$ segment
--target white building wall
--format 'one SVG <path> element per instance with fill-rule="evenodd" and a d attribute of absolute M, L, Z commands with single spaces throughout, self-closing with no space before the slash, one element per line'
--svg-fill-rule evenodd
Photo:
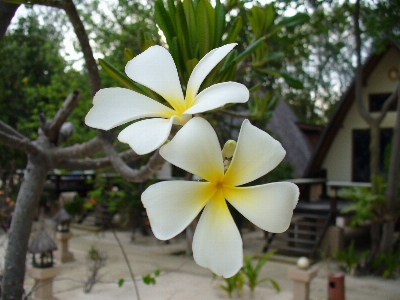
<path fill-rule="evenodd" d="M 342 123 L 324 160 L 322 168 L 327 170 L 327 181 L 351 181 L 352 171 L 352 129 L 367 129 L 368 125 L 361 117 L 355 103 L 353 103 Z M 394 48 L 387 52 L 368 79 L 362 91 L 364 105 L 368 110 L 368 95 L 382 93 L 391 93 L 396 87 L 397 81 L 388 79 L 388 73 L 389 69 L 400 66 L 400 53 Z M 396 112 L 389 112 L 381 124 L 381 128 L 393 128 L 396 116 Z M 377 113 L 372 114 L 377 116 Z"/>

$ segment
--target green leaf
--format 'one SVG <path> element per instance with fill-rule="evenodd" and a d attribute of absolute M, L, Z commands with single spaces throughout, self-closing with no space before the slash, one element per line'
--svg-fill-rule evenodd
<path fill-rule="evenodd" d="M 295 89 L 302 89 L 304 88 L 303 83 L 299 80 L 291 76 L 284 72 L 281 72 L 281 76 L 285 79 L 286 83 L 291 87 Z"/>
<path fill-rule="evenodd" d="M 258 71 L 272 75 L 279 78 L 282 77 L 289 86 L 295 89 L 303 89 L 304 87 L 301 81 L 297 79 L 296 79 L 284 72 L 273 69 L 269 69 L 263 68 L 265 69 L 257 69 Z"/>
<path fill-rule="evenodd" d="M 157 25 L 158 25 L 163 32 L 169 45 L 172 41 L 173 37 L 176 36 L 176 35 L 172 21 L 170 15 L 171 13 L 172 16 L 172 12 L 169 14 L 165 8 L 162 0 L 156 0 L 155 5 L 155 17 Z"/>
<path fill-rule="evenodd" d="M 214 48 L 221 46 L 222 36 L 224 32 L 225 27 L 225 17 L 226 13 L 224 7 L 224 5 L 222 5 L 220 0 L 216 0 L 215 13 L 215 29 Z"/>
<path fill-rule="evenodd" d="M 243 25 L 242 17 L 240 16 L 238 16 L 234 21 L 231 27 L 229 28 L 227 36 L 224 41 L 225 44 L 232 43 L 236 42 L 239 34 L 242 29 Z"/>
<path fill-rule="evenodd" d="M 150 274 L 148 274 L 143 276 L 142 277 L 143 282 L 147 285 L 151 285 L 149 284 L 155 285 L 156 283 L 155 277 L 154 279 Z"/>
<path fill-rule="evenodd" d="M 176 9 L 176 13 L 175 18 L 177 26 L 177 31 L 176 29 L 178 40 L 177 39 L 180 50 L 180 54 L 184 57 L 182 57 L 184 62 L 188 60 L 192 57 L 191 52 L 191 48 L 189 42 L 189 35 L 185 14 L 182 3 L 180 0 L 177 1 Z"/>
<path fill-rule="evenodd" d="M 189 60 L 186 62 L 186 66 L 188 73 L 189 77 L 190 75 L 197 64 L 198 64 L 199 60 L 196 58 Z"/>
<path fill-rule="evenodd" d="M 161 271 L 158 269 L 154 271 L 154 274 L 156 277 L 159 276 Z"/>
<path fill-rule="evenodd" d="M 190 47 L 191 58 L 197 57 L 197 38 L 196 21 L 195 12 L 192 0 L 183 0 L 183 6 L 186 18 L 186 22 L 188 27 L 188 35 L 189 33 L 188 39 Z"/>
<path fill-rule="evenodd" d="M 280 21 L 277 26 L 280 27 L 292 27 L 303 24 L 310 21 L 310 17 L 308 14 L 304 13 L 297 13 L 296 15 L 289 17 L 287 17 Z"/>
<path fill-rule="evenodd" d="M 119 279 L 118 283 L 118 287 L 122 287 L 125 281 L 126 280 L 122 278 L 120 279 Z"/>
<path fill-rule="evenodd" d="M 200 57 L 205 56 L 208 52 L 212 50 L 214 44 L 215 22 L 215 16 L 213 8 L 208 0 L 200 0 L 197 7 L 196 15 L 197 29 L 197 36 L 199 47 L 199 51 Z"/>
<path fill-rule="evenodd" d="M 124 51 L 124 56 L 126 60 L 126 61 L 130 61 L 132 59 L 136 56 L 132 49 L 128 48 L 125 48 Z"/>
<path fill-rule="evenodd" d="M 266 38 L 262 37 L 258 39 L 258 40 L 251 44 L 241 53 L 234 59 L 234 62 L 239 62 L 245 58 L 247 56 L 256 50 L 261 44 L 264 40 Z"/>
<path fill-rule="evenodd" d="M 275 60 L 280 59 L 284 57 L 284 54 L 280 52 L 272 52 L 274 53 L 269 53 L 265 58 L 259 61 L 254 62 L 250 65 L 254 68 L 262 67 L 265 64 L 273 60 Z"/>
<path fill-rule="evenodd" d="M 281 290 L 279 285 L 275 280 L 271 279 L 269 279 L 269 280 L 274 288 L 277 292 L 281 292 L 279 291 Z"/>
<path fill-rule="evenodd" d="M 269 30 L 274 23 L 275 19 L 275 8 L 273 4 L 272 4 L 265 6 L 264 16 L 264 20 L 265 24 L 264 26 L 265 31 Z"/>

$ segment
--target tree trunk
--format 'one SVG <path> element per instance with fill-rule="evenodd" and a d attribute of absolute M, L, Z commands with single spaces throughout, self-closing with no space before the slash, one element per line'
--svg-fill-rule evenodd
<path fill-rule="evenodd" d="M 370 125 L 370 171 L 371 193 L 376 194 L 378 190 L 377 183 L 377 178 L 380 174 L 379 161 L 381 148 L 380 150 L 380 132 L 379 123 L 373 122 Z"/>
<path fill-rule="evenodd" d="M 388 174 L 386 194 L 386 199 L 387 203 L 386 205 L 388 220 L 383 227 L 383 234 L 380 249 L 384 253 L 388 254 L 392 251 L 393 241 L 394 241 L 395 217 L 397 206 L 397 190 L 399 174 L 400 164 L 400 104 L 399 100 L 400 92 L 400 88 L 397 97 L 397 112 L 396 123 L 393 132 L 392 147 L 391 151 L 389 169 Z"/>
<path fill-rule="evenodd" d="M 387 254 L 390 254 L 392 251 L 393 242 L 394 240 L 395 222 L 393 219 L 389 219 L 383 223 L 382 230 L 382 237 L 380 245 L 380 252 Z"/>
<path fill-rule="evenodd" d="M 15 208 L 12 219 L 8 244 L 5 260 L 4 271 L 5 269 L 2 285 L 2 299 L 22 299 L 23 291 L 23 285 L 25 273 L 26 255 L 28 248 L 28 244 L 33 220 L 41 193 L 47 176 L 48 168 L 44 156 L 40 154 L 33 157 L 28 157 L 28 164 L 23 179 L 18 195 Z"/>

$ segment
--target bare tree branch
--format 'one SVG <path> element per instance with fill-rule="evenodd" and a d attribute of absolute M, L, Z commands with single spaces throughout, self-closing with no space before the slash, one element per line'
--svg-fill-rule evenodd
<path fill-rule="evenodd" d="M 29 139 L 15 129 L 7 124 L 1 121 L 0 122 L 0 131 L 2 131 L 7 134 L 12 135 L 19 138 L 24 139 Z"/>
<path fill-rule="evenodd" d="M 82 21 L 74 4 L 72 0 L 62 0 L 63 5 L 62 6 L 65 11 L 66 12 L 73 27 L 80 44 L 82 52 L 83 52 L 90 83 L 92 97 L 101 87 L 101 81 L 96 61 L 94 58 L 92 49 L 90 45 L 88 36 L 85 29 Z"/>
<path fill-rule="evenodd" d="M 160 170 L 165 161 L 160 155 L 158 150 L 154 152 L 154 153 L 146 165 L 142 166 L 139 170 L 135 170 L 126 165 L 124 161 L 119 157 L 111 143 L 103 139 L 103 148 L 106 154 L 110 159 L 115 171 L 119 173 L 125 180 L 132 182 L 143 182 L 150 178 L 154 174 L 159 170 Z"/>
<path fill-rule="evenodd" d="M 357 61 L 355 81 L 355 99 L 361 116 L 369 125 L 375 121 L 372 117 L 367 111 L 363 103 L 362 98 L 362 73 L 361 50 L 361 36 L 359 23 L 360 13 L 360 1 L 358 0 L 355 5 L 354 18 L 354 33 L 356 44 L 356 57 Z"/>
<path fill-rule="evenodd" d="M 99 169 L 104 168 L 112 166 L 110 159 L 106 157 L 95 159 L 89 159 L 89 158 L 81 160 L 67 160 L 62 162 L 57 165 L 57 168 L 60 168 L 68 170 L 78 170 Z M 139 158 L 140 156 L 136 154 L 132 149 L 119 153 L 120 158 L 126 163 L 131 162 Z"/>
<path fill-rule="evenodd" d="M 96 153 L 102 150 L 102 145 L 101 141 L 97 136 L 89 141 L 81 144 L 75 144 L 75 145 L 63 148 L 58 148 L 52 149 L 50 153 L 55 161 L 59 161 L 71 159 L 75 159 L 87 157 Z"/>
<path fill-rule="evenodd" d="M 2 131 L 0 131 L 0 143 L 2 143 L 9 147 L 24 151 L 28 153 L 38 153 L 39 149 L 31 142 L 28 139 L 22 138 L 17 137 L 13 135 L 10 135 Z"/>
<path fill-rule="evenodd" d="M 20 5 L 21 4 L 8 3 L 1 1 L 0 2 L 0 40 L 2 39 L 5 34 L 10 23 L 15 14 L 16 11 Z"/>
<path fill-rule="evenodd" d="M 57 112 L 54 118 L 50 122 L 42 123 L 41 127 L 45 134 L 49 139 L 52 143 L 56 144 L 58 138 L 59 132 L 61 127 L 75 107 L 77 106 L 78 102 L 81 97 L 80 91 L 75 90 L 70 94 L 68 96 L 64 102 L 62 106 Z"/>
<path fill-rule="evenodd" d="M 378 118 L 376 119 L 378 123 L 381 123 L 386 115 L 392 104 L 394 103 L 398 96 L 399 89 L 399 85 L 398 85 L 395 90 L 385 101 L 380 114 Z"/>

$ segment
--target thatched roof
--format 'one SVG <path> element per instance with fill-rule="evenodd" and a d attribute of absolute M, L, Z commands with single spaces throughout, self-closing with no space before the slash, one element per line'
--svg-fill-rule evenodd
<path fill-rule="evenodd" d="M 66 222 L 71 220 L 71 217 L 64 208 L 61 208 L 53 218 L 53 221 L 57 223 L 61 223 Z"/>
<path fill-rule="evenodd" d="M 54 251 L 57 250 L 57 246 L 47 233 L 42 229 L 41 229 L 31 241 L 29 245 L 29 251 L 34 254 L 39 253 L 50 251 Z"/>
<path fill-rule="evenodd" d="M 302 176 L 312 154 L 312 148 L 307 138 L 303 133 L 297 124 L 299 121 L 287 102 L 281 99 L 278 103 L 268 124 L 267 127 L 275 138 L 279 140 L 286 151 L 286 155 L 285 160 L 293 165 L 294 169 L 294 176 L 298 177 Z"/>

